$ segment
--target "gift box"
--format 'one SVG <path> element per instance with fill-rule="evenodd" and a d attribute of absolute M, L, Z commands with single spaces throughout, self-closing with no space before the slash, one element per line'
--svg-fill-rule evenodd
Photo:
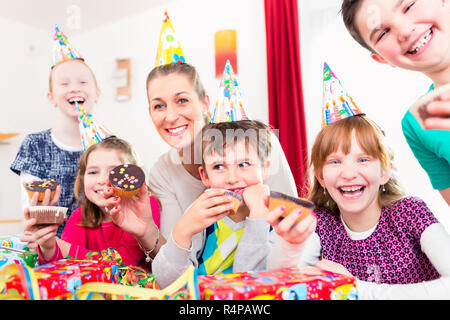
<path fill-rule="evenodd" d="M 118 283 L 118 278 L 119 268 L 113 261 L 95 261 L 67 259 L 63 259 L 37 267 L 33 269 L 16 265 L 14 270 L 5 269 L 1 279 L 4 284 L 3 294 L 20 296 L 26 299 L 40 299 L 44 300 L 59 299 L 72 299 L 75 291 L 84 284 L 92 282 L 103 283 Z"/>
<path fill-rule="evenodd" d="M 38 254 L 26 250 L 22 250 L 16 249 L 9 247 L 0 246 L 0 270 L 10 264 L 19 264 L 25 266 L 32 267 L 32 268 L 38 265 Z"/>
<path fill-rule="evenodd" d="M 0 235 L 0 247 L 7 247 L 16 249 L 20 250 L 24 250 L 28 249 L 27 245 L 29 245 L 25 242 L 20 241 L 20 237 L 24 234 L 22 233 L 16 233 L 18 234 L 4 235 Z"/>
<path fill-rule="evenodd" d="M 313 300 L 356 300 L 358 297 L 356 287 L 355 278 L 322 270 L 312 267 L 305 267 L 301 268 L 285 268 L 268 271 L 256 272 L 247 272 L 217 275 L 206 275 L 198 276 L 198 283 L 201 300 Z"/>

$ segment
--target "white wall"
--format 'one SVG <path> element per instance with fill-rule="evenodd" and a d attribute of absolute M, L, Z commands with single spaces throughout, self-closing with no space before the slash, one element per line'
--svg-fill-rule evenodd
<path fill-rule="evenodd" d="M 381 126 L 387 134 L 388 141 L 395 154 L 395 163 L 398 169 L 398 176 L 408 194 L 417 196 L 423 199 L 442 223 L 450 230 L 450 209 L 437 191 L 433 190 L 430 182 L 426 174 L 417 161 L 408 146 L 401 129 L 401 120 L 407 109 L 419 96 L 427 91 L 431 81 L 421 74 L 394 68 L 374 62 L 370 57 L 368 51 L 360 46 L 348 33 L 343 23 L 339 12 L 341 0 L 329 0 L 321 3 L 313 0 L 304 0 L 299 2 L 302 72 L 308 136 L 308 146 L 310 151 L 315 137 L 321 128 L 323 62 L 326 61 L 360 108 L 364 112 Z"/>
<path fill-rule="evenodd" d="M 19 132 L 20 135 L 8 140 L 8 144 L 0 144 L 0 178 L 2 182 L 0 189 L 0 220 L 15 220 L 23 218 L 22 213 L 19 209 L 20 205 L 20 189 L 18 176 L 12 173 L 9 168 L 25 134 L 49 127 L 57 118 L 57 114 L 51 105 L 47 103 L 46 96 L 51 57 L 48 50 L 52 44 L 49 34 L 19 23 L 14 22 L 0 17 L 0 37 L 2 45 L 0 52 L 0 86 L 2 101 L 0 105 L 0 132 Z M 0 223 L 0 234 L 10 230 L 14 232 L 20 229 L 20 224 L 8 223 Z"/>

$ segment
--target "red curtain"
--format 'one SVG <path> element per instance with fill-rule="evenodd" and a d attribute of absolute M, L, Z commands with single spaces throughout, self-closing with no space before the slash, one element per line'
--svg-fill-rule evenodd
<path fill-rule="evenodd" d="M 279 139 L 293 174 L 297 187 L 300 196 L 306 196 L 308 181 L 307 167 L 308 163 L 308 152 L 306 134 L 301 73 L 297 0 L 265 0 L 266 47 L 267 55 L 269 114 L 269 124 L 274 128 L 279 130 Z"/>

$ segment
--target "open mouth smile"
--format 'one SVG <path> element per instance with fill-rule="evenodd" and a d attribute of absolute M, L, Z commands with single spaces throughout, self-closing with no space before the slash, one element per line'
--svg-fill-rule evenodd
<path fill-rule="evenodd" d="M 69 98 L 68 101 L 70 104 L 75 105 L 75 103 L 82 104 L 85 102 L 85 98 L 81 97 L 71 97 L 73 98 Z"/>
<path fill-rule="evenodd" d="M 342 196 L 347 197 L 357 197 L 361 195 L 364 191 L 366 187 L 364 186 L 343 186 L 338 188 Z"/>
<path fill-rule="evenodd" d="M 423 34 L 421 38 L 416 41 L 413 45 L 407 52 L 407 54 L 412 55 L 417 55 L 421 50 L 423 48 L 429 43 L 433 36 L 433 28 L 431 28 L 424 34 Z"/>
<path fill-rule="evenodd" d="M 173 136 L 177 136 L 181 135 L 187 130 L 188 126 L 187 124 L 185 125 L 174 128 L 169 128 L 164 130 L 169 133 L 169 135 Z"/>

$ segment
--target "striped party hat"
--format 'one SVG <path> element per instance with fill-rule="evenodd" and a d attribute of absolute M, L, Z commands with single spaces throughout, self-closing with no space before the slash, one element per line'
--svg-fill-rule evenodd
<path fill-rule="evenodd" d="M 210 113 L 211 118 L 210 123 L 230 122 L 232 121 L 249 120 L 249 119 L 244 109 L 243 103 L 242 94 L 232 67 L 229 60 L 227 60 L 225 66 L 221 81 L 219 86 L 219 90 L 214 109 Z"/>
<path fill-rule="evenodd" d="M 165 16 L 162 25 L 160 34 L 156 60 L 155 67 L 168 64 L 175 63 L 186 63 L 185 58 L 179 42 L 176 36 L 174 29 L 166 11 Z"/>
<path fill-rule="evenodd" d="M 357 106 L 351 97 L 342 85 L 340 81 L 331 70 L 327 63 L 324 63 L 323 76 L 323 102 L 322 125 L 324 127 L 342 119 L 357 115 L 362 113 Z"/>
<path fill-rule="evenodd" d="M 81 105 L 79 105 L 77 101 L 75 104 L 80 116 L 78 118 L 81 139 L 82 141 L 83 151 L 86 151 L 89 147 L 102 141 L 110 137 L 114 136 L 110 131 L 96 121 L 95 120 L 92 115 L 86 112 Z"/>
<path fill-rule="evenodd" d="M 75 59 L 79 59 L 84 60 L 77 50 L 70 44 L 67 38 L 64 33 L 60 30 L 59 26 L 55 24 L 54 30 L 55 30 L 54 36 L 53 57 L 53 61 L 52 68 L 59 63 L 68 60 Z"/>

